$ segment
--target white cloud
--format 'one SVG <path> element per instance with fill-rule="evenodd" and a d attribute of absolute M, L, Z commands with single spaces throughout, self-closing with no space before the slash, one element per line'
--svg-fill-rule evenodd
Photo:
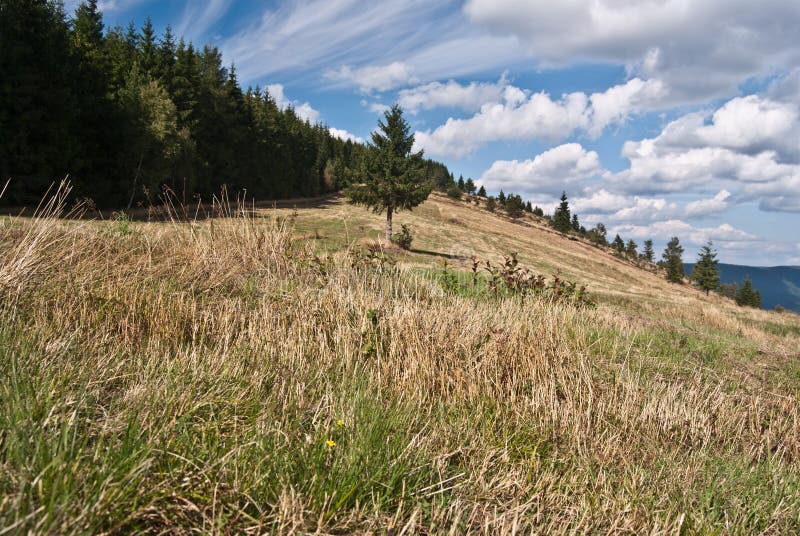
<path fill-rule="evenodd" d="M 701 1 L 667 0 L 622 1 L 617 0 L 467 0 L 463 11 L 474 22 L 482 25 L 499 35 L 514 35 L 527 45 L 529 51 L 544 65 L 563 65 L 585 60 L 625 64 L 631 73 L 644 77 L 663 79 L 670 88 L 673 102 L 696 101 L 733 94 L 743 79 L 771 74 L 777 68 L 790 68 L 798 66 L 800 58 L 797 48 L 797 29 L 800 25 L 800 11 L 795 2 L 783 0 L 705 0 Z"/>
<path fill-rule="evenodd" d="M 344 141 L 351 141 L 357 143 L 363 143 L 364 139 L 356 136 L 343 129 L 329 128 L 329 132 L 334 136 Z"/>
<path fill-rule="evenodd" d="M 354 86 L 364 93 L 381 92 L 415 83 L 419 80 L 414 76 L 412 68 L 407 64 L 400 62 L 394 62 L 386 65 L 352 68 L 348 66 L 343 66 L 337 69 L 326 71 L 324 75 L 328 79 Z"/>
<path fill-rule="evenodd" d="M 523 194 L 542 193 L 557 194 L 573 185 L 577 184 L 588 178 L 596 175 L 602 171 L 597 152 L 587 151 L 579 144 L 571 143 L 558 146 L 539 155 L 532 159 L 521 161 L 496 161 L 483 174 L 478 181 L 490 191 L 495 192 L 503 189 Z"/>
<path fill-rule="evenodd" d="M 601 135 L 604 128 L 611 124 L 624 122 L 631 113 L 647 110 L 656 109 L 663 98 L 669 92 L 662 81 L 654 79 L 645 81 L 638 78 L 634 78 L 623 84 L 612 87 L 605 92 L 592 94 L 590 100 L 591 124 L 588 131 L 593 138 Z"/>
<path fill-rule="evenodd" d="M 715 187 L 731 193 L 723 199 L 708 200 L 687 208 L 687 214 L 697 215 L 713 206 L 723 211 L 735 198 L 737 202 L 760 200 L 762 210 L 800 211 L 800 123 L 796 106 L 791 104 L 776 102 L 765 97 L 752 95 L 730 100 L 713 113 L 698 112 L 688 114 L 668 124 L 657 137 L 624 144 L 622 154 L 631 161 L 628 170 L 606 176 L 609 185 L 626 193 L 684 192 Z"/>
<path fill-rule="evenodd" d="M 464 85 L 452 80 L 445 83 L 439 82 L 432 82 L 421 86 L 400 90 L 397 102 L 406 110 L 413 114 L 417 113 L 421 110 L 427 110 L 437 108 L 457 108 L 468 111 L 477 111 L 486 103 L 505 102 L 513 106 L 523 102 L 526 97 L 526 92 L 509 84 L 504 74 L 497 83 L 480 83 L 474 82 Z"/>
<path fill-rule="evenodd" d="M 633 79 L 621 85 L 613 87 L 602 93 L 596 93 L 589 96 L 582 92 L 569 93 L 554 101 L 546 92 L 535 93 L 527 97 L 517 94 L 503 103 L 488 103 L 483 105 L 478 113 L 467 119 L 448 119 L 446 123 L 431 131 L 417 132 L 417 144 L 432 155 L 462 157 L 472 152 L 485 143 L 500 140 L 527 140 L 538 139 L 551 142 L 559 141 L 571 135 L 577 130 L 584 130 L 594 137 L 599 136 L 607 125 L 624 121 L 630 114 L 655 107 L 657 98 L 665 91 L 660 81 Z"/>
<path fill-rule="evenodd" d="M 177 25 L 175 30 L 177 35 L 192 39 L 200 38 L 205 35 L 206 31 L 226 13 L 231 4 L 231 0 L 189 0 L 185 5 L 181 19 Z"/>
<path fill-rule="evenodd" d="M 697 245 L 704 244 L 710 240 L 716 243 L 721 242 L 750 242 L 758 240 L 756 236 L 734 227 L 726 222 L 716 227 L 696 227 L 682 220 L 666 220 L 652 223 L 648 225 L 639 225 L 629 224 L 617 225 L 609 229 L 609 234 L 619 234 L 627 238 L 647 239 L 651 238 L 665 240 L 677 235 L 681 240 Z"/>
<path fill-rule="evenodd" d="M 391 108 L 390 106 L 379 102 L 370 102 L 363 98 L 360 102 L 361 106 L 367 109 L 373 113 L 383 114 Z"/>
<path fill-rule="evenodd" d="M 282 109 L 286 109 L 290 106 L 294 108 L 296 114 L 302 119 L 314 124 L 318 123 L 320 118 L 320 112 L 313 108 L 308 102 L 302 103 L 289 99 L 284 92 L 284 86 L 281 84 L 270 84 L 265 88 L 275 101 L 277 106 Z"/>
<path fill-rule="evenodd" d="M 685 214 L 687 218 L 702 217 L 725 211 L 732 205 L 731 198 L 732 194 L 728 191 L 724 189 L 721 190 L 712 198 L 696 200 L 688 203 L 685 208 Z"/>
<path fill-rule="evenodd" d="M 463 76 L 520 63 L 524 58 L 516 38 L 509 36 L 493 36 L 471 26 L 462 14 L 455 10 L 456 0 L 386 0 L 368 3 L 351 0 L 287 0 L 275 3 L 263 3 L 263 11 L 252 15 L 252 23 L 224 41 L 221 47 L 227 57 L 235 60 L 243 82 L 260 82 L 266 77 L 278 74 L 285 80 L 292 76 L 307 80 L 326 81 L 319 75 L 327 69 L 344 77 L 333 82 L 343 84 L 357 77 L 366 87 L 404 85 L 397 72 L 387 78 L 381 69 L 396 64 L 407 65 L 405 74 L 421 83 Z"/>

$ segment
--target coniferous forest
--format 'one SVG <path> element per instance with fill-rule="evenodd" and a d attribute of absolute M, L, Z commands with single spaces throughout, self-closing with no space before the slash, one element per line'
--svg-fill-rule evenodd
<path fill-rule="evenodd" d="M 140 28 L 135 26 L 106 28 L 95 0 L 82 3 L 73 14 L 66 13 L 61 2 L 42 0 L 0 0 L 0 189 L 8 179 L 12 179 L 0 202 L 7 205 L 31 205 L 39 201 L 51 183 L 69 175 L 75 198 L 89 198 L 99 207 L 124 208 L 157 201 L 165 187 L 188 200 L 211 197 L 225 187 L 231 194 L 246 191 L 249 198 L 266 199 L 313 196 L 345 187 L 369 150 L 364 145 L 334 137 L 324 125 L 307 123 L 290 108 L 281 109 L 267 92 L 257 87 L 241 89 L 234 66 L 226 67 L 219 49 L 208 46 L 199 48 L 166 30 L 158 36 L 148 18 Z M 450 175 L 443 165 L 428 161 L 431 177 Z"/>

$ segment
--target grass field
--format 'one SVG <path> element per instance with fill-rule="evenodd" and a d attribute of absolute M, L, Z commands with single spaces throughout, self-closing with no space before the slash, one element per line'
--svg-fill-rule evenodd
<path fill-rule="evenodd" d="M 438 534 L 615 533 L 652 534 L 794 534 L 800 531 L 800 323 L 799 316 L 738 308 L 723 299 L 664 282 L 663 278 L 583 243 L 561 237 L 534 221 L 515 223 L 437 195 L 413 212 L 400 214 L 395 224 L 410 223 L 416 238 L 410 253 L 392 249 L 368 258 L 354 254 L 382 233 L 382 217 L 332 199 L 315 208 L 265 210 L 190 223 L 59 220 L 57 202 L 39 218 L 0 220 L 0 533 Z M 588 287 L 594 308 L 536 296 L 496 295 L 443 285 L 443 273 L 461 269 L 466 282 L 471 255 L 494 262 L 515 251 L 523 264 L 549 275 L 556 271 Z"/>

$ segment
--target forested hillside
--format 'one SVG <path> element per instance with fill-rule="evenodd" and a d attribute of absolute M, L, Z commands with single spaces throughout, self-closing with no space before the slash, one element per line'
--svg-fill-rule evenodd
<path fill-rule="evenodd" d="M 250 198 L 264 199 L 311 196 L 341 188 L 360 165 L 366 146 L 334 137 L 325 126 L 306 123 L 290 108 L 282 110 L 267 92 L 258 88 L 241 89 L 234 66 L 225 67 L 220 50 L 206 45 L 201 49 L 172 35 L 169 28 L 159 37 L 148 19 L 140 29 L 134 26 L 106 28 L 95 0 L 82 4 L 72 16 L 65 13 L 61 3 L 43 0 L 0 0 L 0 185 L 12 179 L 0 203 L 23 206 L 36 203 L 52 182 L 69 174 L 76 197 L 90 197 L 99 207 L 124 207 L 155 201 L 166 186 L 188 200 L 217 194 L 224 184 L 230 193 L 245 190 Z M 439 175 L 449 175 L 444 166 L 429 161 L 429 169 Z"/>

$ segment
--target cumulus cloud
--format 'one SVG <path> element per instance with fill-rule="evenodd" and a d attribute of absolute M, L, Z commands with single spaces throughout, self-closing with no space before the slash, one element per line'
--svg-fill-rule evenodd
<path fill-rule="evenodd" d="M 357 143 L 363 143 L 364 139 L 356 136 L 343 129 L 329 128 L 330 134 L 344 141 L 351 141 Z"/>
<path fill-rule="evenodd" d="M 271 97 L 275 100 L 277 106 L 282 109 L 293 107 L 298 117 L 313 124 L 319 122 L 320 116 L 320 112 L 313 108 L 308 102 L 302 103 L 289 99 L 285 94 L 283 84 L 269 84 L 266 88 Z"/>
<path fill-rule="evenodd" d="M 381 92 L 415 83 L 419 80 L 414 76 L 412 67 L 402 62 L 395 62 L 385 65 L 354 68 L 348 66 L 343 66 L 337 69 L 326 71 L 324 76 L 331 80 L 354 86 L 364 93 Z"/>
<path fill-rule="evenodd" d="M 598 154 L 593 151 L 586 151 L 580 144 L 572 143 L 558 146 L 528 160 L 496 161 L 480 177 L 479 182 L 490 191 L 506 190 L 528 194 L 537 193 L 559 193 L 563 190 L 601 172 Z"/>
<path fill-rule="evenodd" d="M 467 111 L 478 111 L 485 103 L 496 102 L 504 102 L 513 106 L 523 102 L 527 95 L 525 91 L 510 85 L 504 75 L 495 83 L 482 83 L 474 82 L 467 84 L 461 84 L 453 80 L 444 83 L 440 82 L 433 82 L 412 88 L 400 90 L 397 101 L 406 110 L 413 114 L 417 113 L 421 110 L 427 110 L 437 108 L 457 108 Z"/>
<path fill-rule="evenodd" d="M 654 77 L 664 80 L 672 90 L 670 95 L 674 102 L 696 101 L 735 93 L 738 85 L 744 79 L 771 74 L 775 68 L 790 68 L 798 66 L 800 55 L 796 47 L 800 13 L 795 3 L 782 0 L 765 0 L 755 3 L 748 0 L 707 0 L 700 2 L 672 0 L 630 2 L 614 0 L 568 0 L 557 2 L 545 0 L 467 0 L 463 11 L 473 21 L 500 35 L 514 35 L 527 45 L 531 53 L 544 64 L 561 65 L 583 60 L 594 60 L 625 64 L 631 73 L 648 78 Z"/>
<path fill-rule="evenodd" d="M 608 183 L 617 189 L 630 193 L 682 192 L 716 187 L 735 192 L 738 202 L 760 200 L 761 209 L 792 212 L 800 209 L 800 127 L 797 108 L 792 104 L 776 102 L 762 96 L 751 95 L 730 100 L 713 113 L 701 112 L 688 114 L 668 124 L 657 137 L 625 143 L 621 154 L 630 160 L 630 168 L 607 176 Z M 728 204 L 733 199 L 729 196 L 693 206 L 693 210 Z"/>
<path fill-rule="evenodd" d="M 647 225 L 623 224 L 610 228 L 610 232 L 627 237 L 641 239 L 647 239 L 651 238 L 665 240 L 676 235 L 692 244 L 698 245 L 705 243 L 710 240 L 716 243 L 721 242 L 750 242 L 758 240 L 757 236 L 746 232 L 727 223 L 722 224 L 716 227 L 696 227 L 682 220 L 668 220 L 655 222 Z"/>
<path fill-rule="evenodd" d="M 697 200 L 687 203 L 685 210 L 686 217 L 691 218 L 702 217 L 725 211 L 733 204 L 731 200 L 732 194 L 728 191 L 724 189 L 718 192 L 714 197 L 710 198 Z"/>
<path fill-rule="evenodd" d="M 594 137 L 599 136 L 609 124 L 623 122 L 630 114 L 656 107 L 658 98 L 665 90 L 662 83 L 656 80 L 632 79 L 624 84 L 613 87 L 604 92 L 587 95 L 582 92 L 569 93 L 556 100 L 543 91 L 526 97 L 518 94 L 502 102 L 491 102 L 483 105 L 478 113 L 467 119 L 451 118 L 434 130 L 416 133 L 418 146 L 426 149 L 429 154 L 442 156 L 463 157 L 487 142 L 513 139 L 528 140 L 537 139 L 549 142 L 557 142 L 571 135 L 577 130 L 584 130 Z"/>

